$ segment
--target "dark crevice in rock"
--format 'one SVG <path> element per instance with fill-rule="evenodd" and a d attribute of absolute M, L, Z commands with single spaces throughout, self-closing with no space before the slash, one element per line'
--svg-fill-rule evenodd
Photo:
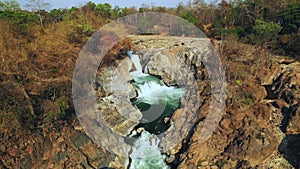
<path fill-rule="evenodd" d="M 284 73 L 281 73 L 278 77 L 273 83 L 274 87 L 275 85 L 276 91 L 275 89 L 274 93 L 277 94 L 281 91 L 282 87 L 282 83 L 281 82 L 284 75 Z"/>
<path fill-rule="evenodd" d="M 280 126 L 281 131 L 285 133 L 289 122 L 290 120 L 289 114 L 288 113 L 289 109 L 285 107 L 283 108 L 282 109 L 283 118 Z"/>
<path fill-rule="evenodd" d="M 81 163 L 80 162 L 80 166 L 84 169 L 86 169 L 85 165 Z"/>
<path fill-rule="evenodd" d="M 67 164 L 70 159 L 70 157 L 68 156 L 66 156 L 67 161 L 66 159 L 65 163 L 64 161 L 63 168 L 67 168 Z"/>
<path fill-rule="evenodd" d="M 295 63 L 297 61 L 292 60 L 294 61 L 290 61 L 286 60 L 288 61 L 281 61 L 277 63 L 284 65 L 289 65 Z"/>
<path fill-rule="evenodd" d="M 130 137 L 130 135 L 132 135 L 134 132 L 135 131 L 139 128 L 135 127 L 130 133 L 130 134 L 126 135 L 128 136 L 124 138 L 125 143 L 127 143 L 129 145 L 133 146 L 136 140 L 137 139 L 135 138 L 140 136 L 139 132 L 136 137 Z M 130 149 L 129 154 L 132 153 L 132 149 L 131 151 Z"/>
<path fill-rule="evenodd" d="M 79 151 L 82 153 L 86 160 L 86 162 L 89 168 L 96 169 L 90 162 L 89 158 L 79 147 Z M 84 167 L 86 168 L 85 165 Z"/>
<path fill-rule="evenodd" d="M 273 86 L 274 85 L 264 85 L 266 92 L 267 90 L 267 95 L 264 99 L 270 100 L 274 100 L 278 98 L 277 97 L 279 96 L 275 95 L 273 88 L 272 90 Z"/>
<path fill-rule="evenodd" d="M 236 169 L 245 169 L 243 168 L 251 169 L 250 164 L 250 162 L 246 160 L 241 160 L 237 162 Z"/>
<path fill-rule="evenodd" d="M 88 158 L 89 157 L 85 157 L 87 158 L 87 165 L 93 169 L 97 169 L 94 167 L 93 166 L 90 162 Z"/>
<path fill-rule="evenodd" d="M 245 133 L 246 132 L 241 130 L 243 129 L 237 129 L 239 134 L 235 137 L 234 138 L 231 143 L 227 145 L 224 149 L 223 153 L 221 154 L 222 156 L 225 152 L 229 152 L 232 147 L 235 146 L 240 146 L 242 142 L 242 140 L 240 140 L 240 136 L 241 138 Z"/>
<path fill-rule="evenodd" d="M 195 131 L 195 130 L 199 124 L 201 122 L 205 120 L 205 117 L 203 117 L 194 123 L 194 124 L 188 134 L 186 138 L 182 140 L 182 145 L 180 150 L 175 155 L 175 159 L 172 163 L 168 164 L 172 167 L 170 168 L 178 168 L 178 167 L 182 161 L 181 160 L 181 155 L 185 153 L 186 153 L 190 146 L 192 136 L 194 135 Z M 205 105 L 206 101 L 206 99 L 204 99 L 200 107 L 197 111 L 196 114 L 200 115 L 199 114 L 201 107 Z"/>
<path fill-rule="evenodd" d="M 197 79 L 201 79 L 197 76 L 199 75 L 195 72 L 198 72 L 198 68 L 197 68 L 196 64 L 191 64 L 191 66 L 194 72 L 193 75 L 194 73 L 194 78 Z"/>
<path fill-rule="evenodd" d="M 127 167 L 125 168 L 128 169 L 130 168 L 132 163 L 132 160 L 129 156 L 128 160 L 129 158 L 129 163 Z M 130 153 L 131 155 L 131 152 Z"/>
<path fill-rule="evenodd" d="M 300 167 L 300 135 L 286 135 L 286 136 L 283 140 L 279 147 L 279 151 L 283 154 L 285 158 L 291 165 L 297 169 L 299 169 Z"/>
<path fill-rule="evenodd" d="M 178 168 L 179 164 L 182 162 L 180 158 L 180 157 L 183 153 L 187 152 L 187 151 L 190 146 L 190 142 L 191 138 L 193 135 L 195 131 L 195 127 L 196 129 L 198 125 L 201 121 L 205 120 L 205 118 L 202 118 L 199 122 L 194 124 L 192 127 L 192 128 L 185 139 L 182 142 L 182 146 L 178 153 L 176 154 L 175 155 L 175 160 L 169 165 L 173 168 Z"/>
<path fill-rule="evenodd" d="M 4 169 L 8 169 L 7 165 L 6 167 L 5 164 L 4 165 L 2 160 L 0 160 L 0 167 Z M 0 155 L 2 155 L 1 153 Z"/>
<path fill-rule="evenodd" d="M 169 122 L 167 123 L 163 123 L 163 121 L 165 117 L 164 112 L 162 115 L 155 120 L 151 122 L 139 123 L 134 129 L 134 130 L 138 130 L 136 129 L 143 127 L 141 128 L 145 128 L 145 130 L 152 134 L 156 134 L 156 135 L 160 134 L 164 132 L 170 127 L 170 123 Z"/>
<path fill-rule="evenodd" d="M 294 106 L 289 107 L 291 108 L 285 107 L 283 107 L 282 110 L 283 119 L 282 119 L 280 127 L 281 131 L 285 133 L 287 132 L 287 128 L 289 124 L 290 120 L 291 122 L 291 118 L 294 114 L 292 113 L 295 113 L 294 109 L 296 108 L 294 107 L 298 105 L 294 105 Z"/>
<path fill-rule="evenodd" d="M 275 85 L 275 87 L 274 94 L 281 98 L 283 97 L 284 100 L 286 100 L 286 98 L 284 98 L 284 96 L 281 96 L 283 91 L 284 91 L 285 87 L 286 88 L 288 87 L 285 85 L 290 84 L 291 78 L 291 77 L 287 75 L 288 77 L 284 79 L 283 80 L 284 73 L 282 73 L 275 81 L 273 84 Z M 290 103 L 288 102 L 287 102 L 288 104 Z"/>

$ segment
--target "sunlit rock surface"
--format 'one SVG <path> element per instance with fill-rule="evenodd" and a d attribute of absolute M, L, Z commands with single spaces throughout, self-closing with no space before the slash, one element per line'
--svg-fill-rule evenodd
<path fill-rule="evenodd" d="M 171 127 L 160 137 L 161 141 L 158 145 L 171 168 L 193 169 L 198 168 L 248 168 L 253 167 L 261 169 L 266 168 L 299 168 L 300 164 L 299 133 L 300 66 L 299 61 L 280 56 L 271 56 L 267 58 L 260 50 L 253 46 L 238 44 L 233 44 L 231 49 L 223 48 L 221 59 L 226 73 L 227 89 L 226 107 L 222 112 L 221 120 L 213 134 L 207 141 L 201 142 L 201 133 L 206 131 L 203 121 L 207 118 L 212 100 L 211 94 L 211 78 L 208 71 L 203 63 L 206 59 L 212 66 L 219 67 L 207 59 L 211 55 L 204 50 L 199 56 L 195 50 L 191 50 L 204 40 L 191 38 L 175 38 L 159 36 L 132 36 L 134 44 L 134 53 L 140 56 L 142 69 L 146 72 L 161 77 L 167 85 L 185 85 L 195 90 L 188 90 L 185 97 L 180 100 L 183 106 L 176 110 L 170 118 Z M 0 165 L 10 168 L 55 168 L 99 168 L 103 167 L 126 168 L 131 164 L 128 157 L 118 157 L 98 145 L 111 145 L 111 151 L 121 151 L 126 154 L 132 150 L 132 146 L 111 132 L 115 132 L 126 137 L 138 124 L 142 116 L 140 111 L 129 100 L 138 96 L 131 83 L 133 76 L 129 73 L 137 70 L 129 58 L 115 62 L 116 64 L 99 70 L 96 80 L 101 87 L 97 91 L 97 103 L 95 111 L 87 112 L 88 121 L 95 121 L 88 126 L 98 128 L 97 132 L 85 129 L 75 120 L 58 128 L 49 128 L 40 135 L 25 135 L 16 139 L 10 143 L 0 141 Z M 104 120 L 111 129 L 102 128 L 101 123 L 96 123 Z M 221 49 L 222 42 L 214 42 L 217 50 Z M 20 91 L 17 87 L 11 87 L 10 91 Z M 101 138 L 102 142 L 92 142 Z M 86 133 L 93 136 L 93 139 L 89 138 Z M 8 88 L 8 84 L 3 84 L 4 88 Z"/>

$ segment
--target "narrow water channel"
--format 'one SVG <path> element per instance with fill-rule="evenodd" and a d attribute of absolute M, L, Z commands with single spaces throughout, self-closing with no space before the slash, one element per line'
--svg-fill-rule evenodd
<path fill-rule="evenodd" d="M 170 119 L 175 110 L 179 108 L 181 104 L 179 99 L 186 93 L 186 89 L 173 86 L 167 86 L 162 80 L 157 77 L 148 74 L 144 74 L 142 68 L 139 57 L 138 55 L 133 55 L 130 57 L 136 68 L 136 71 L 130 73 L 134 78 L 133 84 L 139 96 L 131 100 L 133 105 L 136 105 L 142 113 L 143 117 L 140 123 L 136 128 L 142 127 L 145 129 L 138 138 L 133 147 L 130 157 L 132 160 L 131 164 L 130 169 L 166 169 L 170 168 L 165 161 L 166 156 L 162 154 L 158 146 L 160 141 L 156 135 L 165 132 L 170 126 Z M 132 137 L 136 137 L 139 135 L 134 131 Z"/>

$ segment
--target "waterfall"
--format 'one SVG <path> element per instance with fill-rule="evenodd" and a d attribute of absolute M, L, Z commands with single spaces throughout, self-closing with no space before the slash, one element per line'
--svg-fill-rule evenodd
<path fill-rule="evenodd" d="M 162 154 L 159 147 L 158 147 L 160 140 L 155 134 L 159 134 L 167 130 L 170 125 L 163 120 L 167 117 L 170 118 L 175 110 L 180 107 L 180 98 L 186 93 L 186 89 L 174 87 L 175 86 L 166 86 L 163 81 L 156 77 L 148 74 L 143 73 L 143 72 L 139 57 L 138 55 L 129 55 L 132 61 L 136 68 L 136 71 L 130 73 L 133 77 L 135 81 L 131 83 L 135 86 L 138 96 L 132 100 L 132 103 L 138 107 L 141 111 L 143 115 L 143 121 L 136 127 L 142 127 L 146 130 L 142 132 L 141 136 L 137 139 L 132 148 L 132 153 L 129 155 L 132 160 L 130 169 L 167 169 L 171 168 L 165 163 L 166 156 Z M 133 133 L 137 134 L 135 131 Z"/>
<path fill-rule="evenodd" d="M 135 143 L 132 149 L 132 154 L 131 152 L 130 157 L 132 160 L 130 167 L 130 169 L 169 169 L 170 167 L 166 165 L 165 161 L 163 160 L 167 157 L 166 156 L 161 154 L 160 149 L 158 146 L 159 142 L 160 142 L 159 138 L 155 135 L 151 134 L 147 131 L 143 131 L 141 135 L 137 141 Z"/>
<path fill-rule="evenodd" d="M 136 78 L 134 83 L 133 84 L 137 87 L 138 95 L 137 99 L 146 103 L 151 104 L 157 104 L 161 101 L 169 102 L 173 102 L 173 98 L 177 99 L 180 98 L 185 91 L 186 90 L 182 88 L 178 88 L 171 86 L 166 86 L 162 80 L 160 80 L 156 77 L 149 75 L 148 76 L 138 77 Z"/>
<path fill-rule="evenodd" d="M 131 55 L 130 58 L 132 61 L 136 69 L 136 71 L 130 73 L 134 78 L 140 76 L 144 75 L 143 74 L 142 70 L 142 66 L 140 62 L 139 55 Z"/>
<path fill-rule="evenodd" d="M 151 122 L 154 124 L 149 124 L 141 127 L 145 127 L 152 128 L 151 131 L 155 131 L 155 133 L 160 132 L 164 132 L 162 131 L 166 129 L 156 129 L 158 123 L 163 123 L 161 119 L 159 122 L 159 117 L 163 118 L 166 117 L 170 117 L 175 110 L 180 106 L 180 100 L 181 96 L 185 93 L 185 89 L 181 88 L 177 88 L 172 86 L 170 87 L 166 86 L 163 81 L 156 77 L 147 74 L 143 74 L 143 75 L 135 78 L 133 84 L 136 88 L 138 95 L 133 101 L 133 104 L 137 105 L 137 106 L 142 112 L 143 116 L 142 123 Z"/>
<path fill-rule="evenodd" d="M 136 68 L 136 71 L 130 73 L 134 78 L 134 82 L 133 84 L 137 87 L 138 95 L 137 99 L 141 100 L 149 104 L 156 104 L 161 100 L 167 101 L 168 99 L 173 98 L 179 98 L 184 94 L 186 90 L 181 88 L 177 88 L 172 86 L 170 87 L 165 85 L 163 81 L 156 77 L 143 73 L 143 72 L 139 57 L 138 55 L 131 55 L 131 59 Z"/>

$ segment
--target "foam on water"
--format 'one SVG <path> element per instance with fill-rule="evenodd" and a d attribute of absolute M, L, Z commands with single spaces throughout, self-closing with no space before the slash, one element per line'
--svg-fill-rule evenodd
<path fill-rule="evenodd" d="M 168 126 L 163 122 L 163 117 L 170 117 L 175 110 L 180 106 L 180 99 L 186 91 L 186 89 L 174 87 L 175 86 L 166 86 L 163 81 L 156 77 L 148 74 L 144 74 L 142 68 L 139 57 L 138 55 L 131 55 L 130 57 L 132 61 L 136 68 L 136 71 L 129 73 L 133 76 L 134 80 L 133 84 L 138 92 L 138 96 L 134 99 L 133 103 L 139 107 L 143 114 L 143 118 L 148 122 L 140 126 L 145 128 L 140 137 L 137 139 L 132 148 L 132 153 L 129 155 L 132 160 L 130 167 L 130 169 L 169 169 L 170 167 L 166 164 L 165 160 L 166 156 L 162 154 L 159 147 L 158 147 L 160 140 L 155 134 L 148 133 L 150 131 L 153 133 L 159 133 L 164 130 L 166 130 Z M 137 133 L 133 132 L 133 136 Z"/>
<path fill-rule="evenodd" d="M 140 62 L 139 55 L 133 55 L 129 56 L 134 65 L 136 69 L 136 71 L 130 73 L 134 78 L 137 77 L 142 76 L 144 75 L 142 71 L 142 66 Z"/>
<path fill-rule="evenodd" d="M 173 98 L 174 99 L 178 100 L 185 93 L 185 89 L 173 87 L 173 86 L 170 87 L 165 85 L 164 82 L 155 77 L 149 75 L 147 76 L 139 77 L 135 79 L 134 85 L 137 86 L 138 96 L 136 99 L 143 102 L 150 104 L 157 104 L 162 101 L 167 102 L 173 102 Z"/>
<path fill-rule="evenodd" d="M 169 169 L 170 167 L 166 164 L 165 160 L 166 156 L 161 154 L 160 149 L 158 146 L 160 140 L 159 139 L 156 135 L 151 134 L 147 131 L 143 131 L 141 135 L 135 143 L 132 149 L 132 154 L 131 152 L 130 157 L 132 160 L 130 167 L 130 169 Z"/>

